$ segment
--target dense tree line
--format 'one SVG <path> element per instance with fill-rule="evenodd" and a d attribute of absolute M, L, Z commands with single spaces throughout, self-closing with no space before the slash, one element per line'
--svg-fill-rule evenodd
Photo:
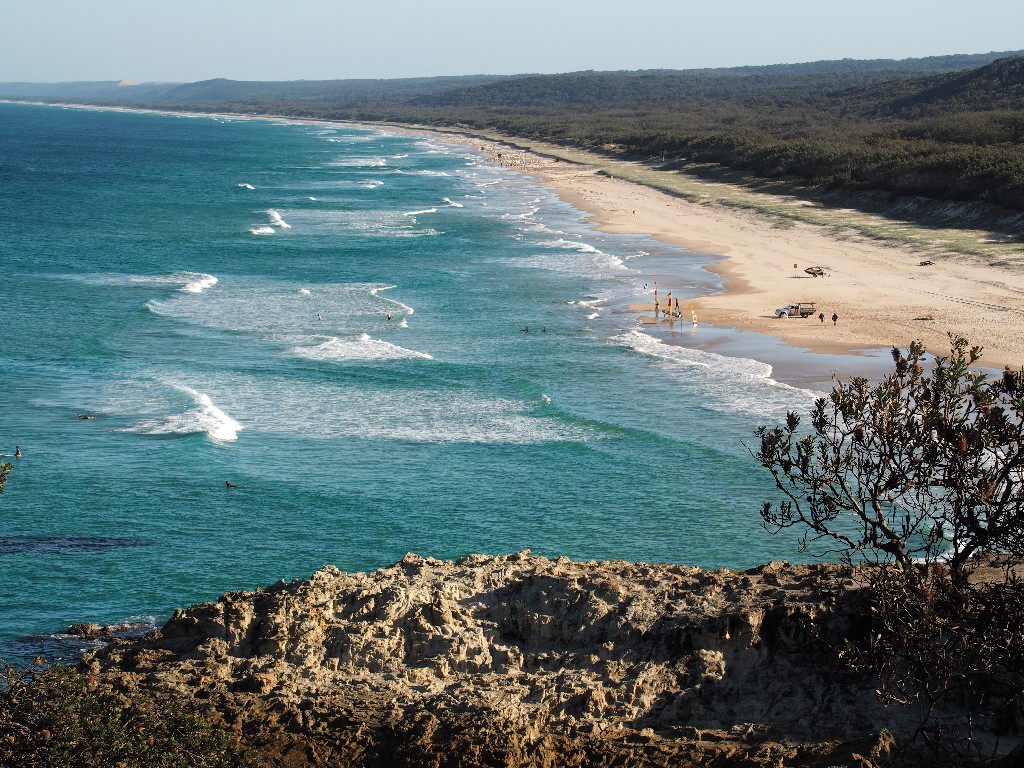
<path fill-rule="evenodd" d="M 896 61 L 845 61 L 719 70 L 600 72 L 505 77 L 485 76 L 392 80 L 303 81 L 288 83 L 243 83 L 219 79 L 177 86 L 157 98 L 140 99 L 137 106 L 371 121 L 409 122 L 501 132 L 674 167 L 714 164 L 766 179 L 783 179 L 828 190 L 868 192 L 995 205 L 1018 212 L 1024 208 L 1024 57 L 986 55 Z"/>

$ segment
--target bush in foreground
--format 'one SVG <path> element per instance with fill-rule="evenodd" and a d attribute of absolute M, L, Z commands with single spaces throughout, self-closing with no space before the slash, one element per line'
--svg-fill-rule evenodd
<path fill-rule="evenodd" d="M 91 678 L 70 667 L 38 665 L 29 669 L 9 667 L 0 674 L 0 765 L 4 768 L 178 768 L 237 768 L 250 764 L 227 735 L 210 724 L 199 714 L 188 710 L 172 699 L 140 693 L 127 696 L 97 690 Z"/>
<path fill-rule="evenodd" d="M 1024 719 L 1024 584 L 1019 577 L 1024 550 L 1024 371 L 1007 370 L 995 379 L 974 367 L 982 352 L 960 337 L 951 337 L 951 355 L 926 362 L 924 346 L 914 342 L 906 355 L 894 348 L 895 371 L 875 386 L 863 378 L 837 384 L 829 396 L 816 401 L 807 430 L 796 413 L 788 414 L 786 426 L 759 428 L 760 445 L 753 455 L 772 475 L 784 498 L 777 507 L 766 501 L 760 513 L 770 532 L 790 528 L 802 531 L 804 546 L 818 545 L 848 561 L 873 564 L 867 571 L 870 624 L 863 643 L 849 644 L 842 654 L 853 668 L 871 672 L 880 678 L 879 696 L 888 703 L 920 705 L 923 713 L 917 740 L 937 764 L 967 765 L 986 761 L 998 747 L 976 739 L 979 724 L 996 735 L 1018 732 Z M 967 713 L 959 720 L 939 716 L 944 710 Z"/>

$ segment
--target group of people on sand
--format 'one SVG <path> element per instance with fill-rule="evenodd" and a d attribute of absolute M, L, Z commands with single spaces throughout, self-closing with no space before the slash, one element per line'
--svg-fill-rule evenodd
<path fill-rule="evenodd" d="M 839 318 L 838 314 L 834 312 L 831 318 L 835 326 Z M 822 311 L 818 315 L 819 320 L 823 324 L 825 320 L 825 315 Z"/>
<path fill-rule="evenodd" d="M 654 282 L 653 286 L 654 308 L 655 317 L 672 320 L 683 317 L 680 303 L 678 298 L 673 299 L 671 290 L 668 293 L 665 307 L 663 309 L 659 298 L 657 282 Z M 691 304 L 690 309 L 694 325 L 696 325 L 696 317 Z M 647 289 L 646 282 L 643 289 Z"/>

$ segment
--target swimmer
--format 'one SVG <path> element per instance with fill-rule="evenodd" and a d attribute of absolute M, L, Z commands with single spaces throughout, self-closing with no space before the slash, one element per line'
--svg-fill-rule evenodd
<path fill-rule="evenodd" d="M 22 456 L 22 454 L 20 450 L 20 446 L 16 445 L 16 449 L 14 455 L 15 458 L 19 458 L 19 460 Z"/>
<path fill-rule="evenodd" d="M 322 321 L 322 317 L 320 313 L 318 313 L 317 316 L 318 321 Z"/>
<path fill-rule="evenodd" d="M 78 420 L 89 420 L 97 418 L 93 415 L 83 414 L 78 414 L 77 417 Z"/>
<path fill-rule="evenodd" d="M 527 325 L 526 327 L 520 330 L 525 333 L 529 333 L 529 329 Z"/>
<path fill-rule="evenodd" d="M 392 314 L 389 310 L 386 314 L 386 319 L 387 321 L 391 321 L 392 319 Z"/>

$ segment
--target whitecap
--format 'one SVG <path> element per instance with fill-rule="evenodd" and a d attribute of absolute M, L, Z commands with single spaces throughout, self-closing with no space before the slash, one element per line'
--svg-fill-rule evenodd
<path fill-rule="evenodd" d="M 298 290 L 299 295 L 305 296 L 309 296 L 311 294 L 310 290 L 305 288 L 302 288 Z"/>
<path fill-rule="evenodd" d="M 267 235 L 271 235 L 275 234 L 274 228 L 270 226 L 260 226 L 249 230 L 251 234 L 256 235 L 262 236 Z"/>
<path fill-rule="evenodd" d="M 452 207 L 460 208 L 464 207 L 462 204 L 454 202 L 449 197 L 443 197 L 443 201 Z"/>
<path fill-rule="evenodd" d="M 196 273 L 183 273 L 183 276 L 191 278 L 180 290 L 191 293 L 201 293 L 206 289 L 218 283 L 218 279 L 211 275 Z"/>
<path fill-rule="evenodd" d="M 270 225 L 274 227 L 285 228 L 290 228 L 289 224 L 285 222 L 278 211 L 274 209 L 269 209 L 267 213 L 270 219 Z"/>
<path fill-rule="evenodd" d="M 377 298 L 381 298 L 390 305 L 398 308 L 402 314 L 410 315 L 414 314 L 414 309 L 398 301 L 384 297 L 379 297 L 379 292 L 394 289 L 396 285 L 389 285 L 371 289 L 370 294 Z"/>
<path fill-rule="evenodd" d="M 404 216 L 414 217 L 420 215 L 431 214 L 437 212 L 437 208 L 429 208 L 431 209 L 426 209 L 402 213 L 403 217 Z"/>
<path fill-rule="evenodd" d="M 243 188 L 251 190 L 253 190 L 256 188 L 254 186 L 248 183 L 240 183 L 236 185 L 240 188 Z"/>
<path fill-rule="evenodd" d="M 356 337 L 346 339 L 330 337 L 318 344 L 294 347 L 291 351 L 292 355 L 312 360 L 344 362 L 387 361 L 409 359 L 433 359 L 431 355 L 402 347 L 383 340 L 372 338 L 365 332 Z"/>
<path fill-rule="evenodd" d="M 383 167 L 387 165 L 386 159 L 382 157 L 377 156 L 373 157 L 364 157 L 344 158 L 327 163 L 328 166 L 337 167 Z"/>
<path fill-rule="evenodd" d="M 208 395 L 186 387 L 176 387 L 191 397 L 196 407 L 160 418 L 143 420 L 123 431 L 146 435 L 177 435 L 206 434 L 210 439 L 220 442 L 237 440 L 237 433 L 244 427 L 216 406 Z"/>

